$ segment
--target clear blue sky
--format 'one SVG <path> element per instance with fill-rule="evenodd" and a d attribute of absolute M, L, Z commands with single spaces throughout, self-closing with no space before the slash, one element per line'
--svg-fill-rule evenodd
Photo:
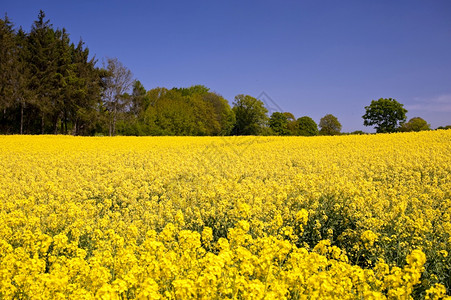
<path fill-rule="evenodd" d="M 157 86 L 170 88 L 202 84 L 224 96 L 231 104 L 236 94 L 247 94 L 257 97 L 264 91 L 276 104 L 269 103 L 270 109 L 292 112 L 296 117 L 311 116 L 317 123 L 324 114 L 333 113 L 343 125 L 343 131 L 361 130 L 375 132 L 372 128 L 363 126 L 362 114 L 373 99 L 394 97 L 408 109 L 408 118 L 418 116 L 427 120 L 433 128 L 451 124 L 451 0 L 388 0 L 266 1 L 214 1 L 148 1 L 90 0 L 68 1 L 2 1 L 0 5 L 1 16 L 6 12 L 14 23 L 28 31 L 42 8 L 56 29 L 66 27 L 74 43 L 82 38 L 90 50 L 100 61 L 106 57 L 116 57 L 132 71 L 148 90 Z"/>

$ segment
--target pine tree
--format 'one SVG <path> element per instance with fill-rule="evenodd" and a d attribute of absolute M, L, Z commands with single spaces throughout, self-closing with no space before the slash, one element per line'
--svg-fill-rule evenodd
<path fill-rule="evenodd" d="M 13 85 L 15 93 L 15 99 L 20 111 L 19 132 L 21 134 L 23 134 L 25 129 L 25 113 L 28 106 L 29 100 L 29 94 L 28 86 L 30 79 L 30 71 L 28 63 L 30 55 L 29 54 L 27 41 L 28 37 L 26 33 L 20 28 L 17 33 L 16 38 L 16 45 L 17 49 L 16 58 L 16 67 L 14 70 L 14 77 L 15 79 L 12 85 Z"/>
<path fill-rule="evenodd" d="M 16 55 L 15 54 L 16 50 L 15 43 L 15 35 L 13 25 L 6 14 L 4 20 L 0 19 L 0 88 L 0 108 L 2 112 L 2 116 L 5 117 L 7 109 L 13 106 L 13 94 L 14 90 L 11 83 L 13 79 L 12 76 L 14 72 Z"/>
<path fill-rule="evenodd" d="M 106 71 L 95 67 L 96 61 L 94 57 L 89 60 L 89 48 L 83 48 L 84 43 L 80 40 L 76 47 L 71 44 L 72 54 L 72 64 L 70 80 L 71 87 L 69 96 L 71 100 L 69 114 L 73 122 L 73 129 L 72 131 L 74 135 L 87 134 L 93 130 L 100 117 L 102 108 L 101 97 L 104 82 L 103 79 L 106 75 Z"/>
<path fill-rule="evenodd" d="M 31 70 L 30 91 L 32 94 L 32 103 L 38 108 L 41 119 L 41 134 L 45 134 L 46 119 L 50 115 L 54 114 L 55 106 L 55 99 L 57 91 L 55 87 L 57 79 L 56 34 L 48 20 L 45 20 L 45 13 L 41 10 L 38 16 L 38 20 L 34 22 L 29 37 L 30 61 L 29 61 Z"/>

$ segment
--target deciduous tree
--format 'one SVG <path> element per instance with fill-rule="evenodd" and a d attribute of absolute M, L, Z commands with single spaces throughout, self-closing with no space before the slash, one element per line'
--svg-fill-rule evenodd
<path fill-rule="evenodd" d="M 125 109 L 130 98 L 125 95 L 132 85 L 133 81 L 133 76 L 130 70 L 123 65 L 117 58 L 108 58 L 106 69 L 108 75 L 104 79 L 105 88 L 104 93 L 104 103 L 108 112 L 109 126 L 109 135 L 112 136 L 116 134 L 116 125 L 118 114 Z"/>
<path fill-rule="evenodd" d="M 362 117 L 364 120 L 364 126 L 371 126 L 375 125 L 376 133 L 388 133 L 397 131 L 400 126 L 405 122 L 407 110 L 403 108 L 403 104 L 402 104 L 391 98 L 380 98 L 378 101 L 372 100 L 371 104 L 365 107 L 366 113 Z"/>
<path fill-rule="evenodd" d="M 277 135 L 289 135 L 290 133 L 289 129 L 288 128 L 288 120 L 287 116 L 283 113 L 279 112 L 273 112 L 269 119 L 269 126 L 273 132 Z"/>
<path fill-rule="evenodd" d="M 235 114 L 236 122 L 231 134 L 238 135 L 256 135 L 260 134 L 265 126 L 267 126 L 268 119 L 267 115 L 268 111 L 265 107 L 263 102 L 255 98 L 248 95 L 241 94 L 236 96 L 233 105 L 233 110 Z"/>
<path fill-rule="evenodd" d="M 311 118 L 307 116 L 303 116 L 303 117 L 297 119 L 298 130 L 298 134 L 302 136 L 313 136 L 318 135 L 318 127 L 315 121 Z"/>
<path fill-rule="evenodd" d="M 322 135 L 336 135 L 340 134 L 340 133 L 342 126 L 341 124 L 335 116 L 331 114 L 327 114 L 320 120 L 319 125 L 320 129 L 319 133 Z"/>
<path fill-rule="evenodd" d="M 429 124 L 423 119 L 419 117 L 415 117 L 413 118 L 412 118 L 407 122 L 402 125 L 399 130 L 403 132 L 405 132 L 416 131 L 414 132 L 430 130 L 430 124 Z"/>

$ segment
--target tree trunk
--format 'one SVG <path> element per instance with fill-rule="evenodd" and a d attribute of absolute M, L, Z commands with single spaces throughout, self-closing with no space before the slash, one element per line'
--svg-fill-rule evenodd
<path fill-rule="evenodd" d="M 79 134 L 77 134 L 78 126 L 78 118 L 76 118 L 74 122 L 74 126 L 72 132 L 72 134 L 75 136 Z"/>
<path fill-rule="evenodd" d="M 112 134 L 112 118 L 110 114 L 109 119 L 109 123 L 108 121 L 109 127 L 109 135 L 111 138 Z"/>
<path fill-rule="evenodd" d="M 45 119 L 44 121 L 45 116 L 43 112 L 42 114 L 41 121 L 41 134 L 44 134 L 45 132 L 44 130 L 45 122 L 44 123 Z"/>
<path fill-rule="evenodd" d="M 22 98 L 21 103 L 21 111 L 20 126 L 20 133 L 22 136 L 23 132 L 23 127 L 24 111 L 24 102 Z"/>
<path fill-rule="evenodd" d="M 58 117 L 55 117 L 54 124 L 54 135 L 57 135 L 58 133 Z"/>
<path fill-rule="evenodd" d="M 115 128 L 117 117 L 117 108 L 116 103 L 114 107 L 113 123 L 113 136 L 115 136 Z"/>
<path fill-rule="evenodd" d="M 67 118 L 68 120 L 67 116 L 67 112 L 65 112 L 64 115 L 64 134 L 66 135 L 68 134 L 67 123 Z"/>

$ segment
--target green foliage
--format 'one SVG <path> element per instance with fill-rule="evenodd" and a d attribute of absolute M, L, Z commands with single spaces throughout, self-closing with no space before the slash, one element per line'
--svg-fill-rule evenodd
<path fill-rule="evenodd" d="M 69 36 L 65 29 L 54 29 L 45 16 L 44 12 L 40 11 L 38 18 L 33 24 L 30 32 L 26 33 L 21 29 L 14 31 L 8 19 L 0 20 L 1 43 L 0 58 L 0 92 L 0 107 L 3 111 L 0 115 L 0 131 L 11 133 L 56 133 L 91 134 L 98 129 L 101 111 L 100 102 L 100 96 L 102 92 L 101 71 L 95 67 L 95 59 L 89 59 L 89 50 L 83 47 L 83 41 L 76 46 L 70 42 Z"/>
<path fill-rule="evenodd" d="M 107 76 L 107 70 L 99 69 L 95 66 L 96 62 L 94 58 L 89 59 L 89 48 L 83 48 L 84 44 L 81 40 L 77 45 L 71 44 L 72 60 L 70 71 L 69 83 L 67 97 L 70 102 L 67 113 L 68 117 L 64 122 L 72 125 L 72 134 L 77 135 L 92 135 L 101 128 L 103 116 L 103 107 L 101 103 L 101 97 L 104 87 L 104 83 L 103 78 Z M 65 133 L 68 133 L 66 124 Z"/>
<path fill-rule="evenodd" d="M 335 116 L 331 114 L 327 114 L 320 120 L 319 127 L 321 128 L 319 132 L 322 135 L 339 135 L 341 131 L 342 126 L 341 124 Z"/>
<path fill-rule="evenodd" d="M 296 121 L 296 119 L 294 115 L 292 113 L 288 112 L 283 112 L 283 114 L 287 119 L 288 122 Z"/>
<path fill-rule="evenodd" d="M 399 129 L 401 132 L 405 132 L 416 131 L 414 132 L 422 131 L 431 130 L 430 125 L 423 119 L 419 117 L 416 117 L 412 118 L 407 122 L 402 125 Z"/>
<path fill-rule="evenodd" d="M 297 119 L 298 133 L 299 135 L 304 136 L 313 136 L 318 135 L 318 127 L 315 121 L 311 118 L 307 116 L 303 116 L 303 117 Z"/>
<path fill-rule="evenodd" d="M 290 135 L 298 135 L 298 125 L 295 117 L 292 113 L 288 112 L 283 112 L 283 113 L 287 118 L 288 122 L 287 127 L 288 130 Z"/>
<path fill-rule="evenodd" d="M 130 107 L 129 109 L 132 114 L 136 117 L 138 117 L 142 111 L 146 109 L 149 103 L 148 98 L 147 96 L 146 98 L 146 90 L 142 84 L 139 80 L 135 80 L 132 85 L 133 90 L 132 93 L 130 100 Z"/>
<path fill-rule="evenodd" d="M 227 100 L 218 94 L 211 92 L 201 93 L 203 99 L 207 104 L 213 108 L 213 113 L 212 115 L 214 119 L 219 124 L 219 128 L 216 129 L 211 132 L 211 135 L 229 135 L 231 132 L 235 123 L 235 115 Z"/>
<path fill-rule="evenodd" d="M 26 85 L 27 76 L 29 76 L 29 72 L 25 67 L 24 61 L 28 52 L 26 48 L 26 37 L 22 29 L 16 33 L 13 28 L 13 24 L 5 14 L 5 20 L 0 19 L 0 110 L 0 132 L 11 133 L 22 133 L 23 129 L 23 116 L 25 108 Z"/>
<path fill-rule="evenodd" d="M 391 98 L 380 98 L 378 101 L 372 100 L 371 104 L 365 107 L 366 113 L 362 117 L 364 120 L 364 126 L 371 126 L 375 125 L 376 131 L 378 133 L 385 133 L 396 132 L 400 126 L 405 122 L 407 110 L 403 108 L 403 104 L 402 104 Z"/>
<path fill-rule="evenodd" d="M 262 131 L 261 135 L 281 135 L 285 136 L 290 135 L 298 135 L 298 125 L 295 118 L 293 114 L 289 112 L 274 112 L 270 117 L 268 122 L 269 128 Z"/>
<path fill-rule="evenodd" d="M 208 88 L 201 86 L 195 86 L 188 88 L 176 88 L 169 90 L 165 88 L 157 88 L 150 90 L 143 95 L 143 91 L 136 82 L 132 98 L 132 103 L 130 111 L 123 116 L 127 121 L 121 123 L 118 132 L 125 135 L 225 135 L 229 134 L 234 123 L 234 114 L 227 101 L 221 96 L 215 93 L 208 91 Z"/>
<path fill-rule="evenodd" d="M 196 85 L 186 88 L 174 88 L 172 89 L 178 92 L 183 96 L 190 96 L 194 94 L 204 95 L 204 94 L 208 93 L 210 89 L 202 85 Z"/>
<path fill-rule="evenodd" d="M 352 132 L 349 134 L 354 135 L 364 135 L 368 133 L 364 133 L 366 132 L 360 130 L 357 130 Z"/>
<path fill-rule="evenodd" d="M 270 116 L 269 121 L 269 126 L 276 135 L 290 135 L 291 132 L 289 131 L 288 126 L 288 120 L 287 116 L 283 113 L 279 112 L 275 112 Z"/>
<path fill-rule="evenodd" d="M 0 73 L 0 110 L 6 109 L 12 104 L 13 100 L 14 89 L 12 84 L 13 76 L 12 76 L 15 72 L 15 65 L 17 62 L 17 57 L 15 54 L 16 49 L 15 44 L 15 40 L 13 26 L 7 16 L 5 16 L 5 20 L 0 20 L 0 70 L 2 70 Z"/>
<path fill-rule="evenodd" d="M 149 106 L 145 113 L 146 122 L 152 129 L 152 133 L 159 135 L 194 135 L 194 131 L 196 128 L 196 120 L 193 108 L 177 90 L 164 90 L 155 101 L 155 106 Z"/>
<path fill-rule="evenodd" d="M 28 48 L 30 52 L 28 64 L 32 75 L 30 78 L 28 88 L 33 96 L 30 99 L 31 104 L 36 107 L 40 118 L 40 133 L 44 134 L 50 130 L 49 126 L 52 122 L 53 117 L 56 113 L 58 102 L 59 77 L 57 71 L 57 42 L 56 33 L 49 21 L 45 19 L 44 11 L 40 11 L 38 18 L 33 24 L 31 31 L 28 37 Z"/>
<path fill-rule="evenodd" d="M 248 95 L 241 94 L 236 96 L 233 105 L 233 110 L 235 114 L 236 122 L 231 134 L 238 135 L 258 135 L 263 132 L 264 129 L 267 125 L 268 119 L 267 115 L 268 111 L 265 107 L 263 102 L 255 98 Z"/>

